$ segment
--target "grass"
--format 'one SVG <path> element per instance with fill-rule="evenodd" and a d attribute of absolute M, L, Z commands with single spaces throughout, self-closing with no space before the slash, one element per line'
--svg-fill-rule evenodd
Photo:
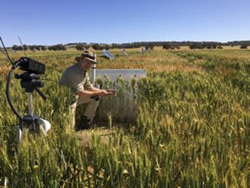
<path fill-rule="evenodd" d="M 104 129 L 98 128 L 87 133 L 87 139 L 82 139 L 71 130 L 69 124 L 69 104 L 70 92 L 67 88 L 63 88 L 53 82 L 46 82 L 43 91 L 50 99 L 45 102 L 36 94 L 34 94 L 34 104 L 35 113 L 51 122 L 52 129 L 48 137 L 36 135 L 28 135 L 24 137 L 21 147 L 17 148 L 14 142 L 16 119 L 6 102 L 4 95 L 6 76 L 9 66 L 2 55 L 0 55 L 1 66 L 0 89 L 1 96 L 0 127 L 0 186 L 4 185 L 4 177 L 8 177 L 10 187 L 17 187 L 21 185 L 25 187 L 250 187 L 250 150 L 249 146 L 250 140 L 250 68 L 250 50 L 188 50 L 184 49 L 171 51 L 157 49 L 148 54 L 138 54 L 136 50 L 128 50 L 129 56 L 127 57 L 121 55 L 111 62 L 100 57 L 98 68 L 141 68 L 147 70 L 147 77 L 140 80 L 136 89 L 136 93 L 140 96 L 139 111 L 136 122 L 124 127 L 116 125 L 111 117 Z M 74 63 L 74 57 L 80 53 L 76 51 L 67 51 L 65 52 L 29 52 L 28 56 L 46 64 L 46 74 L 42 77 L 51 80 L 57 81 L 65 68 Z M 21 112 L 27 110 L 26 97 L 17 80 L 12 81 L 12 98 L 14 103 Z M 82 140 L 91 140 L 91 146 L 82 144 Z M 16 60 L 20 54 L 13 56 Z M 113 52 L 118 55 L 119 50 Z"/>

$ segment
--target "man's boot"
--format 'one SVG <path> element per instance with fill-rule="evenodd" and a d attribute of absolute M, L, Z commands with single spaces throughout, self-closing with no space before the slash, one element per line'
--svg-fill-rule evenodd
<path fill-rule="evenodd" d="M 86 116 L 82 116 L 80 120 L 76 126 L 75 129 L 75 131 L 85 130 L 86 129 L 90 129 L 91 128 L 93 124 Z"/>

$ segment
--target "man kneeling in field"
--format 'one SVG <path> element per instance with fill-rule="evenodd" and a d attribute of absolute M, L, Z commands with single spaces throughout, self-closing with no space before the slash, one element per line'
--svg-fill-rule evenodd
<path fill-rule="evenodd" d="M 77 131 L 91 128 L 93 125 L 93 118 L 96 112 L 97 108 L 99 104 L 100 96 L 113 95 L 115 94 L 115 91 L 111 90 L 98 89 L 91 84 L 87 71 L 90 69 L 93 64 L 97 64 L 96 56 L 92 52 L 88 51 L 84 51 L 80 56 L 75 58 L 76 62 L 75 64 L 67 68 L 64 72 L 60 80 L 60 84 L 70 87 L 74 95 L 74 100 L 70 107 L 71 107 L 72 121 L 72 127 Z M 85 111 L 83 111 L 83 106 L 85 106 L 81 104 L 87 104 Z M 80 116 L 80 119 L 75 119 Z"/>

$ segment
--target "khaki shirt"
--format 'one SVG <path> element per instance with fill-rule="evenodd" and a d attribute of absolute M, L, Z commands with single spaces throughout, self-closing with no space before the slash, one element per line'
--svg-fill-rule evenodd
<path fill-rule="evenodd" d="M 76 93 L 85 90 L 91 90 L 93 87 L 89 79 L 88 73 L 87 72 L 82 70 L 79 63 L 75 63 L 75 64 L 67 68 L 64 72 L 59 82 L 64 85 L 72 89 L 73 92 Z"/>

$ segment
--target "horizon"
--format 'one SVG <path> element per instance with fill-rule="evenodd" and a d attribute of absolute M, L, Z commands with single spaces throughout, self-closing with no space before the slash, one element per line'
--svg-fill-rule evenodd
<path fill-rule="evenodd" d="M 88 43 L 84 42 L 76 42 L 60 43 L 47 45 L 43 44 L 26 44 L 22 42 L 23 44 L 23 45 L 32 46 L 38 45 L 39 46 L 47 46 L 62 45 L 67 46 L 67 45 L 84 44 L 84 43 L 88 45 L 95 44 L 100 44 L 109 45 L 116 44 L 120 45 L 125 44 L 142 43 L 163 43 L 161 42 L 168 43 L 220 43 L 225 45 L 229 43 L 231 43 L 250 42 L 250 40 L 236 40 L 234 41 L 228 41 L 224 42 L 214 41 L 137 41 L 133 42 L 115 43 L 98 43 L 92 42 Z M 6 48 L 10 48 L 14 46 L 14 45 L 21 46 L 23 46 L 22 45 L 19 40 L 19 45 L 18 43 L 11 46 L 7 46 L 5 45 Z M 0 39 L 1 37 L 4 43 L 5 43 L 4 39 L 0 36 Z"/>
<path fill-rule="evenodd" d="M 48 45 L 75 43 L 98 43 L 109 44 L 116 43 L 118 44 L 140 42 L 155 42 L 159 41 L 174 42 L 188 41 L 199 42 L 217 42 L 224 43 L 234 41 L 249 41 L 250 26 L 247 23 L 248 14 L 250 6 L 250 2 L 246 0 L 238 0 L 237 2 L 233 0 L 205 0 L 201 2 L 197 0 L 183 1 L 185 0 L 167 0 L 169 1 L 157 0 L 153 1 L 147 0 L 128 1 L 110 0 L 104 2 L 100 0 L 85 0 L 84 2 L 79 0 L 73 0 L 69 2 L 65 0 L 56 0 L 52 1 L 44 0 L 26 0 L 24 3 L 17 0 L 5 0 L 1 3 L 2 11 L 2 15 L 6 15 L 1 24 L 0 35 L 8 47 L 20 44 L 18 36 L 22 38 L 22 43 L 28 45 Z"/>

